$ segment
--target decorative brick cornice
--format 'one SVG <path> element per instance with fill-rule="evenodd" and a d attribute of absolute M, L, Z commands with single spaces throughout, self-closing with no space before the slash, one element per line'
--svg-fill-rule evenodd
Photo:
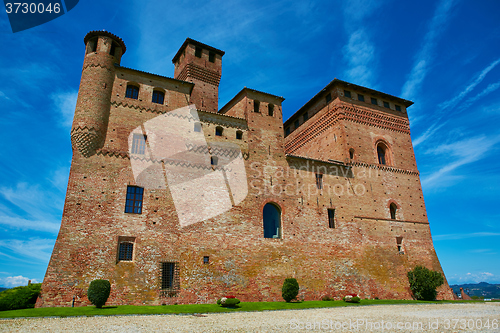
<path fill-rule="evenodd" d="M 376 169 L 384 171 L 394 172 L 403 174 L 412 175 L 419 175 L 419 171 L 417 170 L 413 170 L 397 168 L 392 166 L 377 164 L 372 164 L 364 162 L 363 162 L 352 161 L 347 164 L 349 165 L 359 167 L 363 167 L 367 168 Z"/>
<path fill-rule="evenodd" d="M 98 68 L 109 70 L 107 71 L 112 72 L 114 69 L 114 65 L 113 67 L 109 67 L 104 65 L 101 63 L 96 63 L 88 62 L 90 63 L 85 63 L 83 67 L 82 71 L 88 68 L 93 68 L 100 67 Z"/>
<path fill-rule="evenodd" d="M 226 127 L 236 128 L 244 130 L 248 130 L 248 125 L 246 120 L 241 118 L 230 116 L 223 114 L 219 114 L 198 110 L 198 115 L 201 122 L 206 123 L 211 123 L 216 125 L 220 125 Z"/>
<path fill-rule="evenodd" d="M 128 152 L 118 151 L 113 151 L 105 149 L 99 149 L 98 151 L 97 149 L 96 155 L 106 156 L 109 157 L 115 157 L 125 159 L 130 159 L 129 153 Z"/>
<path fill-rule="evenodd" d="M 359 216 L 355 216 L 353 217 L 362 220 L 367 220 L 382 221 L 386 221 L 400 223 L 405 223 L 424 224 L 429 224 L 429 222 L 423 221 L 416 221 L 400 220 L 384 218 L 371 217 Z"/>
<path fill-rule="evenodd" d="M 140 111 L 148 112 L 158 114 L 163 114 L 168 112 L 165 107 L 159 107 L 162 109 L 150 108 L 139 105 L 140 102 L 134 103 L 135 100 L 131 99 L 130 101 L 124 101 L 126 102 L 121 101 L 117 101 L 115 100 L 110 103 L 111 105 L 116 107 L 120 106 L 124 107 L 133 108 Z"/>
<path fill-rule="evenodd" d="M 221 75 L 219 72 L 213 71 L 196 65 L 192 63 L 188 63 L 182 70 L 180 74 L 176 77 L 180 80 L 186 81 L 188 77 L 191 77 L 213 85 L 218 86 L 220 81 Z"/>

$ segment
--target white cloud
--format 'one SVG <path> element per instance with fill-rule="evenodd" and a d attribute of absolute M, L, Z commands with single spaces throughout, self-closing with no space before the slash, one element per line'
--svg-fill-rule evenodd
<path fill-rule="evenodd" d="M 60 223 L 53 221 L 47 221 L 31 219 L 27 219 L 23 218 L 4 215 L 0 215 L 0 224 L 14 229 L 28 230 L 45 231 L 43 232 L 57 233 L 60 227 Z"/>
<path fill-rule="evenodd" d="M 430 137 L 436 132 L 443 127 L 446 123 L 447 122 L 442 122 L 438 124 L 436 123 L 432 125 L 421 135 L 413 141 L 413 146 L 416 147 L 422 143 Z"/>
<path fill-rule="evenodd" d="M 4 92 L 0 91 L 0 98 L 7 99 L 5 100 L 10 100 L 10 99 Z"/>
<path fill-rule="evenodd" d="M 28 285 L 28 281 L 31 280 L 32 283 L 39 283 L 41 282 L 35 279 L 30 279 L 26 277 L 20 275 L 18 276 L 11 276 L 3 278 L 0 278 L 0 286 L 6 287 L 7 288 L 11 288 L 19 286 L 24 286 Z"/>
<path fill-rule="evenodd" d="M 50 96 L 58 111 L 62 117 L 60 122 L 62 126 L 67 127 L 71 127 L 77 100 L 78 92 L 76 91 L 69 91 L 67 92 L 62 92 L 54 93 Z"/>
<path fill-rule="evenodd" d="M 432 237 L 434 241 L 451 240 L 458 240 L 471 238 L 486 237 L 496 237 L 500 236 L 500 233 L 494 232 L 477 232 L 473 233 L 451 234 L 436 235 L 432 236 Z"/>
<path fill-rule="evenodd" d="M 455 0 L 443 0 L 439 2 L 424 39 L 423 44 L 416 56 L 415 61 L 408 79 L 403 86 L 401 96 L 406 99 L 416 100 L 421 85 L 427 75 L 432 61 L 434 49 L 441 34 L 443 34 L 452 8 Z"/>
<path fill-rule="evenodd" d="M 500 136 L 489 138 L 481 136 L 455 142 L 450 144 L 443 144 L 429 150 L 425 153 L 441 156 L 445 156 L 448 163 L 429 175 L 422 176 L 422 186 L 428 188 L 435 188 L 447 186 L 450 179 L 456 179 L 458 175 L 452 175 L 451 172 L 464 165 L 477 161 L 486 157 L 493 146 L 500 142 Z"/>
<path fill-rule="evenodd" d="M 347 45 L 344 46 L 343 50 L 344 58 L 348 64 L 348 68 L 345 72 L 346 79 L 360 85 L 373 87 L 373 74 L 372 70 L 374 67 L 375 49 L 371 42 L 369 37 L 365 30 L 359 29 L 351 34 Z"/>
<path fill-rule="evenodd" d="M 500 63 L 500 59 L 498 59 L 492 63 L 487 67 L 481 71 L 481 73 L 475 78 L 473 82 L 468 85 L 465 89 L 452 99 L 439 104 L 438 106 L 442 111 L 456 106 L 456 105 L 480 83 L 482 82 L 488 73 Z M 494 86 L 492 87 L 489 86 L 486 90 L 486 94 L 492 91 L 490 89 L 496 89 Z M 481 94 L 485 92 L 483 91 Z"/>
<path fill-rule="evenodd" d="M 460 110 L 462 110 L 466 109 L 475 102 L 479 100 L 492 92 L 493 92 L 499 88 L 500 88 L 500 82 L 496 82 L 496 83 L 489 84 L 485 89 L 475 96 L 471 98 L 470 98 L 464 103 L 460 106 Z"/>
<path fill-rule="evenodd" d="M 0 240 L 0 247 L 7 249 L 21 256 L 28 258 L 33 258 L 38 260 L 43 261 L 48 263 L 54 244 L 55 240 L 49 239 L 29 238 L 31 239 L 25 240 L 10 239 L 8 240 Z"/>
<path fill-rule="evenodd" d="M 473 273 L 469 272 L 465 274 L 456 274 L 452 276 L 447 277 L 449 284 L 460 284 L 477 283 L 484 282 L 491 283 L 495 284 L 500 282 L 500 277 L 492 273 L 488 272 L 475 272 Z"/>

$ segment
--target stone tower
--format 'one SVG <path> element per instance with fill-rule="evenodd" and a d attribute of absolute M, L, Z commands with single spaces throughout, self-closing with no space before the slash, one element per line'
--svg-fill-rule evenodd
<path fill-rule="evenodd" d="M 192 39 L 188 37 L 172 60 L 175 66 L 174 78 L 194 83 L 195 85 L 191 97 L 191 103 L 196 105 L 198 109 L 205 111 L 217 113 L 218 109 L 218 88 L 221 76 L 222 61 L 222 57 L 225 53 L 222 51 Z"/>
<path fill-rule="evenodd" d="M 87 34 L 84 40 L 85 44 L 85 55 L 80 86 L 71 133 L 71 138 L 73 150 L 78 152 L 85 156 L 90 156 L 98 149 L 103 147 L 109 119 L 111 95 L 115 76 L 115 66 L 120 64 L 121 56 L 125 53 L 126 49 L 124 42 L 118 37 L 110 33 L 103 31 L 92 31 Z"/>

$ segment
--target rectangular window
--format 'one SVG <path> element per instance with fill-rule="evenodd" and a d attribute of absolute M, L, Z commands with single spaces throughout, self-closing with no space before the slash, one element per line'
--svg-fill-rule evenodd
<path fill-rule="evenodd" d="M 326 103 L 329 103 L 331 101 L 332 97 L 331 98 L 331 93 L 328 93 L 326 96 Z"/>
<path fill-rule="evenodd" d="M 139 154 L 143 155 L 145 153 L 146 141 L 146 136 L 142 134 L 135 134 L 134 132 L 133 139 L 131 153 L 134 154 Z"/>
<path fill-rule="evenodd" d="M 396 238 L 398 253 L 400 254 L 404 254 L 404 250 L 402 246 L 402 242 L 403 238 L 402 236 L 400 236 L 396 237 Z"/>
<path fill-rule="evenodd" d="M 399 105 L 395 105 L 396 112 L 397 111 L 401 111 L 401 107 Z"/>
<path fill-rule="evenodd" d="M 205 264 L 209 264 L 209 256 L 204 256 L 203 259 L 203 263 Z"/>
<path fill-rule="evenodd" d="M 268 115 L 270 116 L 274 116 L 274 105 L 272 104 L 268 104 Z"/>
<path fill-rule="evenodd" d="M 316 174 L 316 185 L 318 189 L 322 189 L 323 187 L 323 174 Z"/>
<path fill-rule="evenodd" d="M 115 56 L 116 46 L 113 42 L 110 49 L 110 55 Z"/>
<path fill-rule="evenodd" d="M 215 53 L 213 52 L 209 52 L 209 61 L 213 63 L 215 62 Z"/>
<path fill-rule="evenodd" d="M 371 100 L 371 104 L 376 105 L 378 105 L 378 103 L 377 99 L 372 97 Z"/>
<path fill-rule="evenodd" d="M 143 193 L 144 189 L 140 187 L 134 186 L 127 186 L 126 205 L 125 209 L 125 213 L 131 213 L 140 214 L 142 213 Z"/>
<path fill-rule="evenodd" d="M 384 101 L 383 104 L 385 108 L 390 108 L 390 106 L 388 102 Z"/>
<path fill-rule="evenodd" d="M 350 98 L 351 98 L 351 92 L 346 90 L 344 90 L 344 96 Z"/>
<path fill-rule="evenodd" d="M 199 58 L 201 58 L 202 54 L 202 48 L 197 46 L 195 48 L 195 56 Z"/>
<path fill-rule="evenodd" d="M 303 120 L 304 122 L 308 120 L 308 112 L 306 111 L 303 115 Z"/>
<path fill-rule="evenodd" d="M 260 102 L 258 100 L 254 100 L 254 112 L 258 113 L 259 111 L 260 113 Z"/>
<path fill-rule="evenodd" d="M 335 209 L 328 209 L 328 216 L 329 228 L 335 228 L 335 219 L 334 221 L 335 215 Z"/>
<path fill-rule="evenodd" d="M 299 127 L 299 120 L 295 120 L 294 125 L 296 129 Z"/>
<path fill-rule="evenodd" d="M 365 95 L 358 94 L 358 100 L 364 102 L 365 101 L 364 96 Z"/>
<path fill-rule="evenodd" d="M 176 270 L 177 266 L 175 262 L 162 262 L 161 265 L 161 289 L 164 290 L 173 289 L 177 289 L 176 286 Z"/>
<path fill-rule="evenodd" d="M 125 97 L 128 98 L 134 99 L 138 99 L 138 96 L 139 88 L 135 86 L 131 85 L 127 85 L 126 92 L 126 93 Z"/>
<path fill-rule="evenodd" d="M 290 133 L 290 127 L 287 127 L 285 130 L 285 136 L 288 136 Z"/>
<path fill-rule="evenodd" d="M 133 242 L 126 242 L 124 241 L 119 243 L 119 256 L 118 260 L 121 261 L 132 261 L 133 257 L 133 250 L 134 246 Z"/>

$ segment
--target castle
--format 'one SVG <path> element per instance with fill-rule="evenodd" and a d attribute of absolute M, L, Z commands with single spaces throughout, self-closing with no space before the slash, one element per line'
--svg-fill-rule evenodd
<path fill-rule="evenodd" d="M 138 304 L 209 303 L 226 294 L 233 294 L 243 301 L 280 301 L 283 279 L 295 276 L 301 287 L 299 298 L 316 301 L 325 295 L 338 299 L 348 293 L 357 293 L 363 298 L 411 299 L 407 274 L 417 264 L 442 272 L 433 245 L 411 139 L 407 109 L 412 102 L 335 78 L 283 123 L 281 97 L 245 87 L 219 110 L 218 91 L 224 51 L 187 38 L 171 62 L 175 65 L 174 79 L 119 66 L 127 47 L 120 38 L 106 31 L 91 31 L 85 37 L 85 56 L 71 135 L 73 156 L 61 226 L 36 307 L 89 305 L 86 292 L 92 279 L 108 279 L 113 288 L 107 304 Z M 438 290 L 438 299 L 454 299 L 446 281 Z"/>

